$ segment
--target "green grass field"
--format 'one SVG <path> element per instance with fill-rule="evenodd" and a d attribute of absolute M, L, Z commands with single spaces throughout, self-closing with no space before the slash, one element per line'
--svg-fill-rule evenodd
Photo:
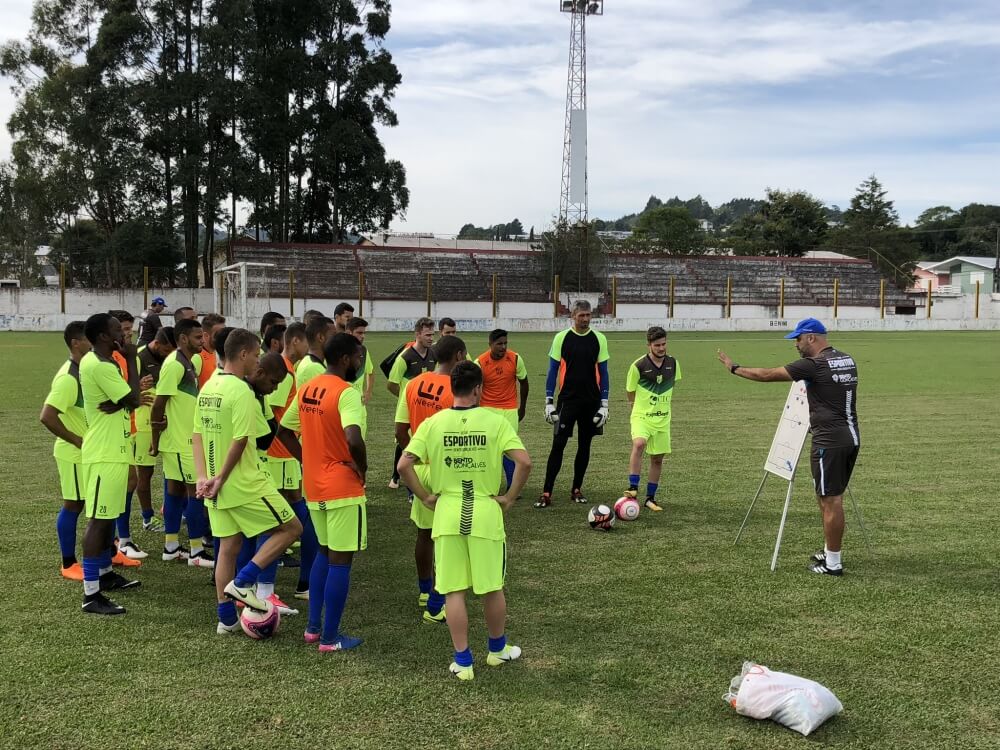
<path fill-rule="evenodd" d="M 140 570 L 143 589 L 116 597 L 130 612 L 121 618 L 89 618 L 80 612 L 81 585 L 61 579 L 53 519 L 60 504 L 50 437 L 36 420 L 52 375 L 66 354 L 58 335 L 2 333 L 0 339 L 4 458 L 0 467 L 4 677 L 0 682 L 0 747 L 241 748 L 783 748 L 814 744 L 856 748 L 997 747 L 1000 742 L 997 665 L 1000 661 L 997 561 L 1000 333 L 862 334 L 833 336 L 834 344 L 856 356 L 860 370 L 859 410 L 863 447 L 852 486 L 876 547 L 869 555 L 849 514 L 842 580 L 807 573 L 805 558 L 823 542 L 807 468 L 794 498 L 777 574 L 768 569 L 783 497 L 782 482 L 771 480 L 739 548 L 731 543 L 758 481 L 787 386 L 752 383 L 730 376 L 714 358 L 720 345 L 744 365 L 777 365 L 795 358 L 794 347 L 775 334 L 693 334 L 672 336 L 669 350 L 682 362 L 684 378 L 674 393 L 674 454 L 667 459 L 661 493 L 667 510 L 604 534 L 587 529 L 584 508 L 567 503 L 574 441 L 548 512 L 530 508 L 542 482 L 550 433 L 541 416 L 548 336 L 513 334 L 511 344 L 529 364 L 533 396 L 522 434 L 536 465 L 524 499 L 509 515 L 509 634 L 524 650 L 523 661 L 494 671 L 485 665 L 485 632 L 478 603 L 470 606 L 477 678 L 461 684 L 446 675 L 451 651 L 447 629 L 420 623 L 406 495 L 385 489 L 391 453 L 390 400 L 380 373 L 369 421 L 369 551 L 358 555 L 344 629 L 367 639 L 357 652 L 320 656 L 300 640 L 305 617 L 287 618 L 278 637 L 268 642 L 215 636 L 215 602 L 205 571 L 159 562 L 160 537 L 134 533 L 152 557 Z M 774 724 L 741 718 L 719 698 L 746 659 L 818 680 L 836 692 L 846 711 L 806 740 Z M 612 501 L 624 489 L 629 441 L 624 385 L 625 365 L 645 351 L 642 334 L 611 334 L 613 405 L 607 435 L 597 439 L 586 488 L 592 501 Z M 379 360 L 401 337 L 373 335 L 369 346 Z M 277 590 L 290 596 L 294 573 L 281 571 Z M 465 338 L 474 354 L 486 348 L 484 334 Z"/>

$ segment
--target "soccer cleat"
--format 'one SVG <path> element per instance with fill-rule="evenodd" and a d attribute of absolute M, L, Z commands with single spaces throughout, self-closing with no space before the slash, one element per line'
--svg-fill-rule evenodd
<path fill-rule="evenodd" d="M 174 551 L 168 551 L 165 547 L 162 554 L 162 561 L 178 561 L 185 562 L 190 556 L 188 549 L 182 546 L 178 546 Z"/>
<path fill-rule="evenodd" d="M 217 634 L 222 635 L 227 635 L 238 634 L 241 630 L 241 626 L 238 619 L 233 625 L 227 625 L 221 621 L 217 623 Z"/>
<path fill-rule="evenodd" d="M 266 603 L 257 596 L 251 587 L 243 588 L 236 586 L 235 581 L 230 581 L 227 585 L 224 590 L 225 595 L 231 599 L 237 602 L 237 606 L 241 603 L 253 610 L 263 613 L 267 611 Z"/>
<path fill-rule="evenodd" d="M 213 548 L 214 544 L 214 537 L 208 536 L 207 535 L 202 538 L 203 547 L 208 548 Z"/>
<path fill-rule="evenodd" d="M 651 498 L 647 498 L 644 505 L 648 510 L 656 512 L 660 512 L 664 509 L 659 505 Z"/>
<path fill-rule="evenodd" d="M 419 593 L 418 596 L 418 605 L 421 609 L 425 608 L 429 600 L 430 593 Z"/>
<path fill-rule="evenodd" d="M 452 662 L 449 667 L 449 672 L 458 679 L 464 681 L 470 681 L 474 679 L 474 670 L 472 666 L 463 667 L 456 662 Z"/>
<path fill-rule="evenodd" d="M 154 515 L 149 521 L 143 520 L 142 525 L 143 530 L 147 532 L 162 532 L 164 528 L 163 523 L 160 517 Z"/>
<path fill-rule="evenodd" d="M 300 567 L 300 561 L 287 550 L 279 559 L 279 567 L 294 568 Z"/>
<path fill-rule="evenodd" d="M 333 643 L 326 643 L 320 642 L 318 649 L 320 653 L 325 653 L 350 650 L 358 647 L 363 643 L 363 639 L 340 634 Z"/>
<path fill-rule="evenodd" d="M 398 489 L 400 485 L 398 481 L 394 479 L 390 479 L 390 480 L 387 485 L 389 489 L 394 489 L 392 490 Z"/>
<path fill-rule="evenodd" d="M 266 598 L 266 601 L 270 602 L 278 611 L 280 615 L 284 616 L 299 615 L 299 610 L 291 607 L 284 603 L 276 594 L 272 594 Z"/>
<path fill-rule="evenodd" d="M 79 581 L 83 581 L 83 571 L 81 563 L 77 562 L 69 566 L 61 568 L 61 576 L 70 580 Z"/>
<path fill-rule="evenodd" d="M 422 618 L 425 623 L 438 624 L 446 624 L 446 613 L 443 607 L 436 615 L 432 615 L 425 609 L 423 613 Z"/>
<path fill-rule="evenodd" d="M 808 566 L 808 570 L 812 573 L 835 576 L 843 576 L 843 567 L 833 568 L 828 568 L 825 562 L 818 562 Z"/>
<path fill-rule="evenodd" d="M 490 652 L 487 657 L 487 664 L 491 666 L 500 666 L 505 663 L 519 659 L 523 653 L 520 647 L 507 644 L 501 652 L 494 653 Z"/>
<path fill-rule="evenodd" d="M 118 552 L 131 560 L 141 560 L 148 557 L 148 553 L 139 549 L 135 543 L 130 541 L 119 545 Z"/>
<path fill-rule="evenodd" d="M 82 611 L 89 614 L 106 615 L 117 615 L 126 613 L 126 609 L 110 600 L 101 593 L 95 593 L 97 594 L 85 595 L 82 606 Z"/>
<path fill-rule="evenodd" d="M 203 549 L 195 553 L 189 555 L 187 561 L 187 566 L 198 567 L 213 568 L 214 570 L 215 561 L 207 551 Z"/>
<path fill-rule="evenodd" d="M 825 550 L 820 550 L 810 555 L 809 560 L 810 564 L 817 563 L 826 563 L 826 555 Z"/>
<path fill-rule="evenodd" d="M 572 490 L 571 498 L 573 502 L 580 504 L 584 504 L 588 502 L 587 498 L 583 494 L 581 489 L 577 488 Z"/>
<path fill-rule="evenodd" d="M 130 589 L 141 587 L 141 581 L 128 579 L 113 571 L 104 574 L 100 576 L 99 581 L 100 591 L 106 591 Z"/>
<path fill-rule="evenodd" d="M 313 632 L 308 629 L 303 632 L 303 639 L 306 644 L 310 645 L 318 643 L 320 639 L 320 632 Z"/>
<path fill-rule="evenodd" d="M 638 490 L 630 488 L 623 493 L 623 497 L 631 498 L 636 499 L 638 495 Z"/>
<path fill-rule="evenodd" d="M 309 601 L 309 591 L 308 587 L 301 589 L 297 587 L 295 593 L 294 591 L 293 597 L 300 600 Z"/>
<path fill-rule="evenodd" d="M 540 496 L 538 500 L 534 504 L 534 508 L 546 508 L 550 506 L 552 501 L 551 493 L 547 492 L 543 492 Z"/>
<path fill-rule="evenodd" d="M 124 567 L 137 567 L 141 565 L 141 561 L 137 559 L 131 559 L 120 550 L 116 550 L 116 552 L 112 559 L 112 564 Z"/>

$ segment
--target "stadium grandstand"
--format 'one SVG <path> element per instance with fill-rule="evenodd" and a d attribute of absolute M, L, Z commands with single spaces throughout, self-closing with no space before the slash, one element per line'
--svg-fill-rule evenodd
<path fill-rule="evenodd" d="M 505 301 L 539 302 L 550 299 L 551 281 L 544 254 L 521 243 L 495 243 L 504 247 L 490 247 L 488 242 L 453 240 L 436 247 L 241 242 L 233 246 L 231 262 L 270 263 L 270 293 L 277 297 L 287 295 L 292 281 L 297 295 L 314 299 L 355 298 L 362 282 L 365 300 L 425 300 L 430 275 L 433 299 L 453 301 L 490 301 L 494 274 L 498 277 L 499 291 Z M 784 304 L 829 305 L 833 303 L 833 282 L 837 279 L 839 304 L 847 306 L 879 306 L 883 278 L 878 269 L 868 260 L 839 257 L 758 257 L 607 254 L 601 276 L 603 289 L 589 289 L 609 297 L 614 286 L 619 303 L 664 303 L 673 278 L 675 303 L 717 305 L 727 302 L 727 289 L 731 289 L 733 304 L 777 305 L 784 279 Z M 884 284 L 887 308 L 913 306 L 908 297 L 891 282 Z"/>

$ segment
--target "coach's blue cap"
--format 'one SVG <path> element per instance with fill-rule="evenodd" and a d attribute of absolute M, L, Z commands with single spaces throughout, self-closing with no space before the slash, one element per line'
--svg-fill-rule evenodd
<path fill-rule="evenodd" d="M 784 337 L 786 339 L 795 339 L 804 334 L 812 333 L 813 334 L 826 334 L 827 330 L 823 324 L 818 320 L 814 318 L 807 318 L 798 322 L 795 329 Z"/>
<path fill-rule="evenodd" d="M 158 296 L 154 297 L 151 303 L 153 305 L 161 305 L 166 306 L 166 300 L 162 297 Z"/>

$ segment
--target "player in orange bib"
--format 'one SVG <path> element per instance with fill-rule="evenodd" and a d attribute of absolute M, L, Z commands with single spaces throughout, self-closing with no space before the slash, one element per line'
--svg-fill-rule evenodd
<path fill-rule="evenodd" d="M 520 422 L 525 418 L 529 389 L 528 373 L 522 356 L 508 348 L 508 331 L 501 329 L 494 329 L 489 335 L 489 349 L 478 357 L 475 362 L 483 372 L 483 388 L 480 406 L 485 409 L 496 412 L 507 420 L 517 434 Z M 515 463 L 504 455 L 503 468 L 507 487 L 511 486 Z"/>
<path fill-rule="evenodd" d="M 346 635 L 339 630 L 348 595 L 353 554 L 367 548 L 367 526 L 365 484 L 367 465 L 366 447 L 361 430 L 364 412 L 359 392 L 352 385 L 361 366 L 361 344 L 351 334 L 337 333 L 326 341 L 323 353 L 327 366 L 324 372 L 303 385 L 281 420 L 278 436 L 294 456 L 302 461 L 304 489 L 320 547 L 309 580 L 309 616 L 304 638 L 307 644 L 319 642 L 320 653 L 354 649 L 362 643 L 362 639 Z M 301 434 L 301 445 L 294 434 Z"/>
<path fill-rule="evenodd" d="M 408 382 L 398 402 L 395 418 L 395 434 L 397 443 L 403 451 L 421 423 L 428 418 L 452 406 L 451 373 L 457 363 L 466 360 L 466 345 L 459 337 L 452 335 L 441 338 L 435 348 L 438 363 L 433 371 L 420 374 Z M 445 597 L 434 589 L 433 582 L 434 546 L 432 536 L 434 512 L 422 503 L 415 501 L 410 493 L 410 517 L 417 529 L 414 557 L 417 569 L 419 590 L 418 603 L 425 608 L 423 615 L 425 622 L 445 623 L 444 601 Z M 416 467 L 422 482 L 427 480 L 426 467 Z"/>

